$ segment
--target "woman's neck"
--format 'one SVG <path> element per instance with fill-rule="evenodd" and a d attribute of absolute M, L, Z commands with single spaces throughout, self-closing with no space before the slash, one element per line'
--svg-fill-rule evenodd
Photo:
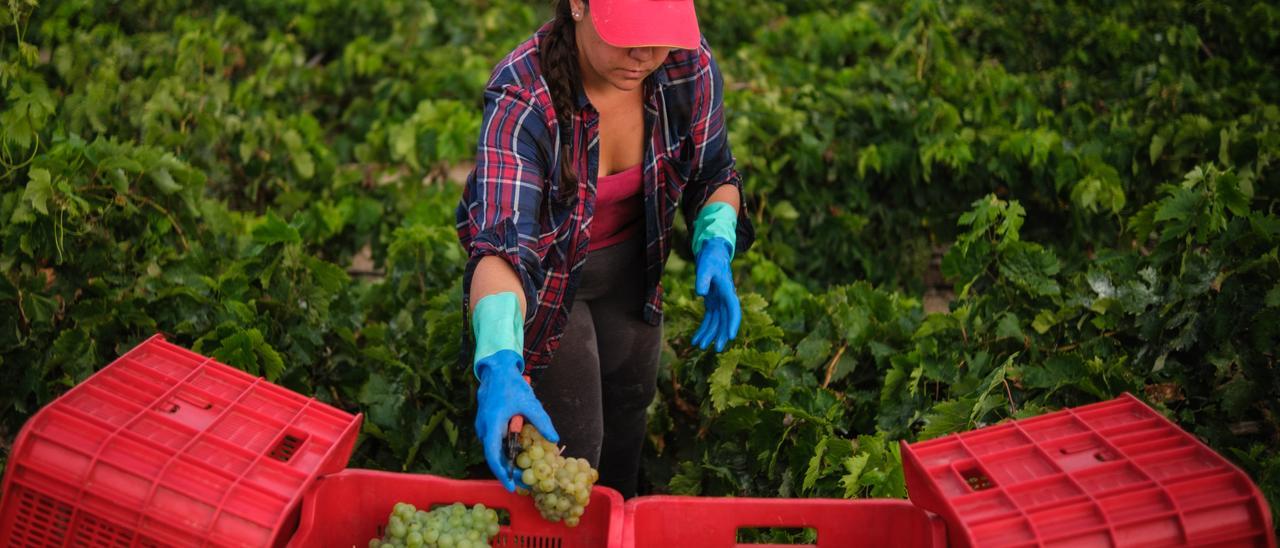
<path fill-rule="evenodd" d="M 609 111 L 619 106 L 634 103 L 639 103 L 642 92 L 642 88 L 626 91 L 615 88 L 606 84 L 601 87 L 594 87 L 584 84 L 584 90 L 591 105 L 598 111 Z"/>
<path fill-rule="evenodd" d="M 579 73 L 584 91 L 592 105 L 599 109 L 605 106 L 634 100 L 643 94 L 644 86 L 638 86 L 634 89 L 628 90 L 619 89 L 594 70 L 580 50 L 578 54 Z"/>

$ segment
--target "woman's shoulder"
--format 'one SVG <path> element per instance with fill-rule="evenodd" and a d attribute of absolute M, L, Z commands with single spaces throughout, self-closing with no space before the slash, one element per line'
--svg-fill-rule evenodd
<path fill-rule="evenodd" d="M 486 86 L 489 91 L 515 92 L 521 95 L 533 105 L 545 109 L 541 102 L 549 97 L 542 74 L 540 62 L 540 43 L 549 30 L 549 24 L 540 28 L 527 39 L 516 46 L 497 63 L 493 68 Z"/>
<path fill-rule="evenodd" d="M 677 86 L 683 84 L 695 84 L 700 80 L 711 78 L 711 70 L 714 62 L 711 48 L 704 35 L 697 49 L 682 49 L 672 50 L 663 65 L 668 86 Z"/>
<path fill-rule="evenodd" d="M 692 124 L 693 113 L 701 111 L 716 101 L 720 91 L 721 76 L 707 39 L 703 36 L 697 49 L 672 50 L 662 68 L 663 74 L 657 78 L 664 91 L 664 96 L 667 100 L 669 114 L 675 120 L 685 120 Z"/>

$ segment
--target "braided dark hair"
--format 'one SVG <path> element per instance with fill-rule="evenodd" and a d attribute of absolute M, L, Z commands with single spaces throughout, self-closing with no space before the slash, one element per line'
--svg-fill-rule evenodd
<path fill-rule="evenodd" d="M 549 32 L 542 41 L 540 56 L 541 67 L 548 86 L 561 135 L 560 166 L 560 192 L 557 198 L 562 202 L 569 202 L 577 194 L 578 176 L 573 166 L 571 122 L 576 110 L 576 99 L 581 83 L 574 22 L 571 12 L 571 0 L 556 0 L 554 19 Z"/>

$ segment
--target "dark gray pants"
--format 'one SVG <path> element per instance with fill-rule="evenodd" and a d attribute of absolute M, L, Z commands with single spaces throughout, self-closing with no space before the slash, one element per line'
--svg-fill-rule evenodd
<path fill-rule="evenodd" d="M 567 456 L 584 458 L 600 471 L 600 484 L 616 489 L 628 498 L 636 494 L 640 457 L 647 426 L 646 409 L 655 396 L 657 371 L 662 343 L 662 327 L 650 325 L 643 320 L 642 310 L 645 303 L 643 237 L 591 252 L 583 271 L 561 344 L 535 388 L 535 392 L 554 423 Z"/>

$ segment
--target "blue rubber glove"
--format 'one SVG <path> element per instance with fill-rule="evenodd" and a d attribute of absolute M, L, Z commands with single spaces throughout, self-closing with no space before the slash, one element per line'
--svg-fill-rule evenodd
<path fill-rule="evenodd" d="M 703 297 L 705 310 L 703 320 L 692 341 L 694 345 L 704 350 L 714 342 L 716 352 L 722 352 L 726 344 L 737 336 L 741 322 L 741 308 L 734 286 L 730 266 L 732 246 L 726 239 L 716 237 L 704 242 L 696 258 L 696 273 L 695 290 L 697 295 Z"/>
<path fill-rule="evenodd" d="M 476 305 L 472 314 L 472 326 L 476 339 L 476 349 L 473 370 L 480 382 L 477 394 L 478 407 L 475 423 L 475 428 L 491 470 L 508 491 L 514 491 L 517 485 L 516 472 L 504 453 L 504 444 L 511 417 L 522 414 L 549 441 L 557 443 L 559 439 L 550 419 L 523 376 L 523 319 L 516 295 L 509 291 L 484 297 Z"/>
<path fill-rule="evenodd" d="M 511 417 L 522 414 L 549 442 L 557 443 L 559 438 L 550 418 L 534 394 L 532 389 L 522 376 L 523 360 L 519 353 L 509 350 L 502 350 L 478 361 L 476 368 L 481 380 L 477 394 L 478 410 L 475 422 L 476 432 L 482 443 L 485 456 L 491 470 L 508 491 L 514 492 L 518 475 L 514 465 L 509 461 L 504 453 L 504 444 Z"/>

